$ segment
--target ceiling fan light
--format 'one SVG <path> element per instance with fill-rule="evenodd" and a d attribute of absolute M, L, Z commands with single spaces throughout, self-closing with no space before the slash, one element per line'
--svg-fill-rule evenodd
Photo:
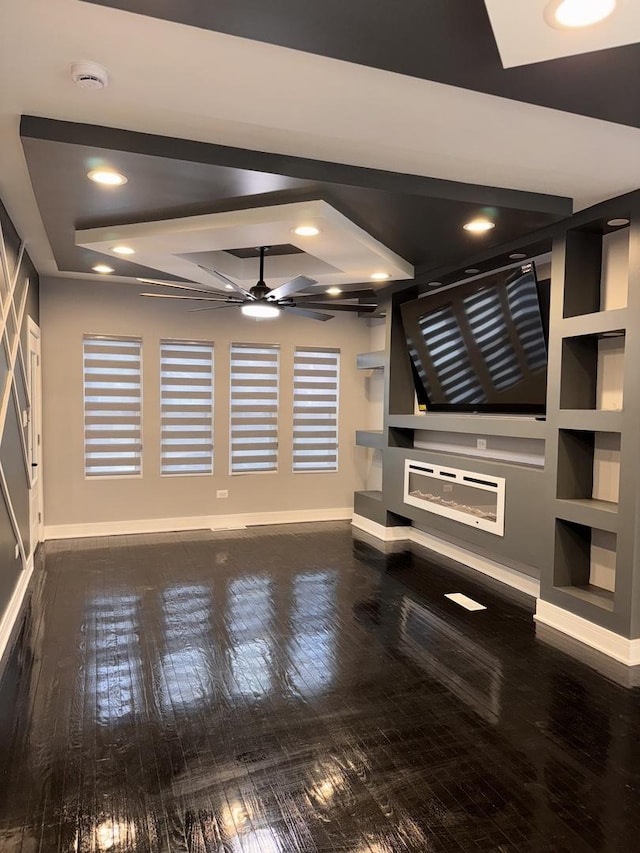
<path fill-rule="evenodd" d="M 261 302 L 252 302 L 242 305 L 241 309 L 242 315 L 258 319 L 274 318 L 279 316 L 280 312 L 279 308 L 273 305 L 269 305 Z"/>

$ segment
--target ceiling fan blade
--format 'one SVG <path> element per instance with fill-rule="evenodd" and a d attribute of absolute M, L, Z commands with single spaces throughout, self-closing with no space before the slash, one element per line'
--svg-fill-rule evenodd
<path fill-rule="evenodd" d="M 317 309 L 329 311 L 341 311 L 367 313 L 377 310 L 378 306 L 371 304 L 336 304 L 328 302 L 321 303 L 319 302 L 304 302 L 304 308 Z"/>
<path fill-rule="evenodd" d="M 216 295 L 216 293 L 221 293 L 220 291 L 216 291 L 211 289 L 207 289 L 187 284 L 171 283 L 153 279 L 139 279 L 136 281 L 146 284 L 157 286 L 161 286 L 166 288 L 177 289 L 199 293 Z"/>
<path fill-rule="evenodd" d="M 248 291 L 223 274 L 213 269 L 211 269 L 202 265 L 198 264 L 198 267 L 209 274 L 214 276 L 226 285 L 247 298 L 253 300 L 254 298 Z"/>
<path fill-rule="evenodd" d="M 316 284 L 316 281 L 303 275 L 300 275 L 272 290 L 268 297 L 270 301 L 281 299 L 308 288 Z"/>
<path fill-rule="evenodd" d="M 322 313 L 301 308 L 293 307 L 288 307 L 282 306 L 283 310 L 299 316 L 311 319 L 325 321 L 333 319 L 331 314 Z"/>
<path fill-rule="evenodd" d="M 300 296 L 295 298 L 296 303 L 306 300 L 311 301 L 316 301 L 321 297 L 329 302 L 334 301 L 340 302 L 345 300 L 358 299 L 362 298 L 370 301 L 375 299 L 376 295 L 375 291 L 371 289 L 347 292 L 348 291 L 337 294 L 331 294 L 326 291 L 313 293 L 314 294 Z"/>
<path fill-rule="evenodd" d="M 187 313 L 192 313 L 204 311 L 208 311 L 222 309 L 232 307 L 236 307 L 243 303 L 237 302 L 229 302 L 225 304 L 211 305 L 197 308 L 187 309 Z"/>
<path fill-rule="evenodd" d="M 154 293 L 142 293 L 141 296 L 149 298 L 166 299 L 180 300 L 213 302 L 220 302 L 226 304 L 242 304 L 241 300 L 234 300 L 227 298 L 222 295 L 220 297 L 212 296 L 194 296 Z"/>

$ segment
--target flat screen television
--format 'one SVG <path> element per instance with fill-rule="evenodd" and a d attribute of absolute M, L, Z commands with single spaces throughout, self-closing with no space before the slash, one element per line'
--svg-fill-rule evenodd
<path fill-rule="evenodd" d="M 419 406 L 421 410 L 439 412 L 465 412 L 519 414 L 544 414 L 546 407 L 548 316 L 548 288 L 537 281 L 534 263 L 501 271 L 402 305 L 401 313 Z"/>

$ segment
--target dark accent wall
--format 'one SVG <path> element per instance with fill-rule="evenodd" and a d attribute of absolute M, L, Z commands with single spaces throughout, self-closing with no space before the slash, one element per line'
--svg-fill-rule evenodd
<path fill-rule="evenodd" d="M 10 508 L 17 521 L 27 558 L 31 551 L 29 539 L 29 483 L 20 431 L 26 436 L 22 423 L 21 407 L 26 406 L 27 380 L 18 356 L 15 369 L 18 404 L 16 404 L 13 393 L 9 393 L 8 406 L 5 420 L 0 422 L 0 463 L 7 486 L 7 493 L 0 489 L 0 624 L 20 576 L 24 568 L 22 560 L 15 558 L 16 532 L 12 523 Z M 36 269 L 26 251 L 22 257 L 14 295 L 14 304 L 18 315 L 27 279 L 29 284 L 20 336 L 26 364 L 28 353 L 28 316 L 32 317 L 35 322 L 39 322 L 39 281 Z M 9 275 L 14 274 L 19 256 L 21 240 L 6 210 L 0 200 L 0 219 Z M 8 286 L 4 270 L 0 267 L 0 292 L 4 304 L 8 297 Z M 12 378 L 2 370 L 0 382 L 0 400 L 4 398 Z M 3 329 L 4 340 L 1 345 L 6 354 L 6 336 Z M 13 326 L 10 320 L 8 333 L 11 338 Z"/>

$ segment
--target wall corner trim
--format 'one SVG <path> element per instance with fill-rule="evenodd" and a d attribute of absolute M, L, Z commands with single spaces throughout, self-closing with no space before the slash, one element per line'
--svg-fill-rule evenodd
<path fill-rule="evenodd" d="M 353 510 L 351 506 L 342 508 L 329 508 L 220 515 L 147 519 L 124 521 L 95 522 L 55 525 L 45 525 L 44 534 L 45 540 L 53 540 L 146 533 L 176 532 L 181 531 L 239 529 L 250 526 L 342 520 L 350 520 Z"/>
<path fill-rule="evenodd" d="M 553 628 L 594 649 L 628 666 L 640 665 L 640 639 L 631 640 L 605 628 L 594 624 L 585 619 L 546 601 L 538 600 L 534 619 L 538 622 Z"/>
<path fill-rule="evenodd" d="M 25 596 L 28 589 L 34 566 L 33 554 L 31 554 L 28 559 L 24 568 L 18 579 L 12 595 L 5 611 L 0 618 L 0 667 L 1 667 L 15 628 L 18 620 L 22 611 L 22 607 Z"/>

